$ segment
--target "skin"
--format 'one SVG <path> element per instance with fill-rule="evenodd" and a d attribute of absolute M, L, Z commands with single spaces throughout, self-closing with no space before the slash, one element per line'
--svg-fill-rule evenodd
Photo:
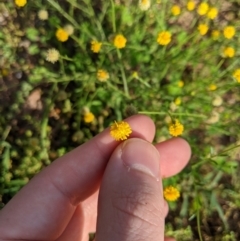
<path fill-rule="evenodd" d="M 108 128 L 87 142 L 55 161 L 38 174 L 25 186 L 13 198 L 0 212 L 0 240 L 56 240 L 87 241 L 89 232 L 96 232 L 96 241 L 117 241 L 164 240 L 164 219 L 168 211 L 168 206 L 163 200 L 161 179 L 169 177 L 176 174 L 182 170 L 188 162 L 191 154 L 190 148 L 187 142 L 179 137 L 155 145 L 151 144 L 155 134 L 155 127 L 153 122 L 149 117 L 142 115 L 135 115 L 126 119 L 133 131 L 130 139 L 124 142 L 117 142 L 110 136 Z M 165 238 L 165 241 L 172 241 L 172 238 Z"/>

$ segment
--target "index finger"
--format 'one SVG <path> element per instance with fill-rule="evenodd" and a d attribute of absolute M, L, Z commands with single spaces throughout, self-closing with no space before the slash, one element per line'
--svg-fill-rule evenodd
<path fill-rule="evenodd" d="M 57 160 L 33 178 L 6 206 L 0 213 L 0 237 L 7 239 L 25 239 L 52 240 L 58 238 L 66 227 L 74 212 L 78 204 L 96 191 L 110 156 L 118 144 L 109 134 L 109 127 L 107 129 L 86 143 L 80 146 Z M 155 132 L 155 125 L 149 117 L 142 115 L 134 115 L 125 120 L 130 124 L 133 132 L 131 137 L 138 137 L 146 140 L 152 142 Z"/>

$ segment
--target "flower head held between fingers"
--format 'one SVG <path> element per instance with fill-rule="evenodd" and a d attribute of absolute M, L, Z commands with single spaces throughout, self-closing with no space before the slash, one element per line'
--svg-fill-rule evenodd
<path fill-rule="evenodd" d="M 176 119 L 174 120 L 173 121 L 169 127 L 169 132 L 172 136 L 176 137 L 182 134 L 184 130 L 184 126 L 179 122 L 180 121 Z"/>
<path fill-rule="evenodd" d="M 46 59 L 48 62 L 54 63 L 53 64 L 58 61 L 60 56 L 59 51 L 53 48 L 51 50 L 50 48 L 47 52 Z"/>
<path fill-rule="evenodd" d="M 61 28 L 56 31 L 56 35 L 57 39 L 61 42 L 64 42 L 68 40 L 69 36 L 69 34 L 62 28 Z"/>
<path fill-rule="evenodd" d="M 132 130 L 130 126 L 127 122 L 123 121 L 116 122 L 116 120 L 110 127 L 110 134 L 116 141 L 125 140 L 127 139 L 132 132 Z"/>
<path fill-rule="evenodd" d="M 150 8 L 151 4 L 151 1 L 149 0 L 139 0 L 139 7 L 142 11 L 146 11 Z"/>
<path fill-rule="evenodd" d="M 23 7 L 27 4 L 27 0 L 15 0 L 15 4 L 19 7 Z"/>
<path fill-rule="evenodd" d="M 114 46 L 119 49 L 121 49 L 125 47 L 126 45 L 127 39 L 121 34 L 119 34 L 115 36 L 114 41 Z"/>
<path fill-rule="evenodd" d="M 171 41 L 171 33 L 168 31 L 163 31 L 159 33 L 158 36 L 157 41 L 159 44 L 160 45 L 168 45 Z"/>
<path fill-rule="evenodd" d="M 164 196 L 164 198 L 168 201 L 175 201 L 180 197 L 180 193 L 177 188 L 176 188 L 172 186 L 169 186 L 165 188 L 163 192 Z"/>
<path fill-rule="evenodd" d="M 97 53 L 99 53 L 100 49 L 101 49 L 102 43 L 95 40 L 91 41 L 91 48 L 92 52 Z"/>
<path fill-rule="evenodd" d="M 100 82 L 104 82 L 108 80 L 109 78 L 109 73 L 106 71 L 102 69 L 99 69 L 97 72 L 97 78 Z"/>

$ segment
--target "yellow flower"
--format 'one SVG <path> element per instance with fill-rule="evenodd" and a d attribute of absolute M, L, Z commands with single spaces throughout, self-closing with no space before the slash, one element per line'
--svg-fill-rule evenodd
<path fill-rule="evenodd" d="M 181 97 L 177 97 L 174 102 L 176 104 L 174 105 L 178 105 L 177 106 L 181 104 L 182 100 L 181 102 Z"/>
<path fill-rule="evenodd" d="M 207 32 L 209 28 L 208 25 L 204 24 L 199 24 L 198 29 L 201 35 L 205 35 Z"/>
<path fill-rule="evenodd" d="M 125 47 L 126 45 L 127 39 L 121 34 L 119 34 L 115 36 L 114 41 L 114 46 L 119 49 L 121 49 Z"/>
<path fill-rule="evenodd" d="M 195 2 L 191 0 L 187 2 L 187 8 L 189 11 L 193 11 L 195 8 Z"/>
<path fill-rule="evenodd" d="M 184 82 L 181 80 L 179 82 L 178 80 L 178 85 L 181 89 L 184 85 Z"/>
<path fill-rule="evenodd" d="M 169 187 L 164 188 L 163 195 L 164 193 L 164 198 L 168 201 L 175 201 L 180 197 L 180 193 L 177 188 L 176 188 L 172 186 L 167 186 Z"/>
<path fill-rule="evenodd" d="M 173 5 L 171 9 L 172 14 L 175 16 L 179 15 L 181 12 L 181 10 L 179 6 L 177 5 Z"/>
<path fill-rule="evenodd" d="M 238 82 L 240 83 L 240 69 L 236 69 L 233 74 L 233 76 L 237 81 Z"/>
<path fill-rule="evenodd" d="M 223 33 L 225 37 L 225 38 L 229 39 L 233 38 L 233 35 L 234 37 L 236 30 L 235 32 L 235 27 L 231 26 L 228 26 L 224 28 Z"/>
<path fill-rule="evenodd" d="M 171 41 L 171 33 L 168 31 L 163 31 L 159 33 L 158 36 L 157 41 L 159 44 L 160 45 L 168 45 Z"/>
<path fill-rule="evenodd" d="M 89 123 L 93 122 L 93 121 L 95 118 L 94 114 L 91 112 L 86 112 L 85 114 L 84 112 L 84 117 L 83 118 L 85 123 Z"/>
<path fill-rule="evenodd" d="M 135 71 L 132 73 L 132 77 L 136 79 L 140 78 L 139 77 L 138 73 L 139 72 Z"/>
<path fill-rule="evenodd" d="M 226 47 L 223 52 L 224 57 L 226 57 L 231 58 L 235 56 L 235 49 L 231 47 Z"/>
<path fill-rule="evenodd" d="M 43 21 L 48 19 L 48 15 L 49 17 L 48 12 L 48 11 L 43 9 L 41 10 L 39 10 L 38 13 L 38 18 Z"/>
<path fill-rule="evenodd" d="M 58 61 L 60 56 L 59 51 L 53 48 L 51 50 L 50 48 L 47 52 L 46 59 L 48 62 L 54 63 L 53 64 Z"/>
<path fill-rule="evenodd" d="M 207 14 L 207 16 L 208 18 L 213 20 L 214 19 L 217 17 L 218 13 L 218 9 L 214 7 L 210 8 L 210 9 Z"/>
<path fill-rule="evenodd" d="M 15 0 L 15 4 L 19 7 L 23 7 L 27 4 L 27 0 Z"/>
<path fill-rule="evenodd" d="M 56 35 L 57 39 L 61 42 L 64 42 L 68 40 L 69 36 L 69 34 L 63 29 L 61 28 L 56 31 Z"/>
<path fill-rule="evenodd" d="M 99 53 L 100 49 L 101 49 L 102 43 L 95 40 L 94 39 L 91 43 L 91 48 L 92 52 L 97 53 Z"/>
<path fill-rule="evenodd" d="M 200 4 L 197 10 L 197 11 L 199 15 L 203 15 L 207 14 L 207 13 L 209 9 L 209 5 L 205 2 L 204 2 Z"/>
<path fill-rule="evenodd" d="M 213 30 L 211 33 L 211 35 L 213 39 L 214 40 L 215 40 L 219 39 L 220 33 L 220 31 L 218 30 Z"/>
<path fill-rule="evenodd" d="M 175 137 L 180 135 L 182 134 L 184 130 L 184 126 L 178 121 L 180 120 L 175 119 L 169 127 L 169 133 L 173 136 Z"/>
<path fill-rule="evenodd" d="M 214 84 L 210 84 L 208 87 L 209 92 L 210 91 L 213 91 L 217 89 L 217 86 Z"/>
<path fill-rule="evenodd" d="M 97 72 L 97 79 L 102 82 L 104 82 L 108 80 L 109 78 L 109 73 L 106 71 L 102 69 L 99 69 Z"/>
<path fill-rule="evenodd" d="M 142 11 L 146 11 L 150 8 L 151 4 L 151 1 L 149 0 L 139 0 L 139 7 Z"/>
<path fill-rule="evenodd" d="M 114 122 L 110 127 L 110 134 L 116 141 L 125 140 L 127 139 L 132 132 L 132 130 L 130 126 L 127 122 L 123 121 L 116 122 L 115 120 L 115 124 Z"/>

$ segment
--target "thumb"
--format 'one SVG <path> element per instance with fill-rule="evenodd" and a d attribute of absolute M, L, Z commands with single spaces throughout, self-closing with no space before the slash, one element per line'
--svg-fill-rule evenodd
<path fill-rule="evenodd" d="M 111 157 L 107 167 L 105 171 L 100 189 L 99 197 L 96 241 L 136 241 L 143 240 L 160 241 L 164 240 L 164 205 L 161 179 L 160 174 L 160 158 L 157 149 L 151 144 L 141 139 L 132 138 L 119 145 L 115 150 Z"/>

